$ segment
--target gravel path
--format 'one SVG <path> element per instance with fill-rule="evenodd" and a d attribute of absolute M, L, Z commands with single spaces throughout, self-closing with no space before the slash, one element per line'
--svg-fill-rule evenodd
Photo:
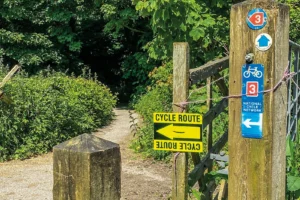
<path fill-rule="evenodd" d="M 122 175 L 121 179 L 122 183 L 121 194 L 122 195 L 121 200 L 151 200 L 168 199 L 171 189 L 171 166 L 168 164 L 158 163 L 150 159 L 145 159 L 138 155 L 133 153 L 128 147 L 130 141 L 132 136 L 130 132 L 130 124 L 129 111 L 124 108 L 117 108 L 115 112 L 116 117 L 112 124 L 99 130 L 94 134 L 104 139 L 120 144 L 122 160 Z M 52 153 L 50 153 L 45 155 L 21 161 L 12 161 L 4 163 L 0 163 L 0 200 L 52 200 L 52 187 L 53 183 L 52 170 Z"/>

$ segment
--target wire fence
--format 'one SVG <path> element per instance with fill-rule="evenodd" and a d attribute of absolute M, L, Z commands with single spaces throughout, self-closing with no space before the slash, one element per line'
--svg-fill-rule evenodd
<path fill-rule="evenodd" d="M 300 45 L 292 41 L 289 41 L 289 71 L 290 73 L 294 73 L 293 77 L 289 80 L 287 84 L 288 93 L 287 118 L 287 137 L 290 136 L 292 140 L 295 140 L 297 135 L 299 123 L 298 120 L 299 120 L 300 108 L 300 104 L 299 106 L 300 100 L 299 98 L 300 94 L 300 87 L 299 89 L 300 82 L 299 71 L 300 73 L 299 65 L 299 61 Z"/>

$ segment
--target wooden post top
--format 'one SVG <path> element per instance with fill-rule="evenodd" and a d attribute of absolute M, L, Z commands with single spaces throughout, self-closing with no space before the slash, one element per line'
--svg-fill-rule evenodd
<path fill-rule="evenodd" d="M 55 146 L 53 149 L 62 149 L 77 152 L 93 153 L 95 152 L 104 151 L 115 148 L 119 148 L 119 145 L 115 143 L 99 138 L 91 134 L 87 134 L 85 133 L 62 143 Z"/>

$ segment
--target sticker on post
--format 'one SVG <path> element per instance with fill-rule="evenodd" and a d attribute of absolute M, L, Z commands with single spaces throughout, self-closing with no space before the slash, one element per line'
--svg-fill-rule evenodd
<path fill-rule="evenodd" d="M 242 95 L 243 93 L 242 100 L 242 112 L 257 113 L 263 113 L 264 109 L 263 106 L 263 102 L 264 80 L 264 66 L 261 64 L 247 64 L 242 66 Z"/>
<path fill-rule="evenodd" d="M 261 139 L 263 136 L 262 126 L 264 106 L 263 91 L 264 93 L 264 66 L 261 64 L 246 64 L 242 66 L 242 98 L 241 129 L 242 137 L 246 138 Z"/>
<path fill-rule="evenodd" d="M 265 11 L 263 9 L 259 8 L 256 8 L 249 11 L 246 21 L 249 27 L 250 28 L 254 30 L 258 30 L 263 28 L 267 23 L 267 15 Z"/>
<path fill-rule="evenodd" d="M 265 33 L 263 33 L 261 34 L 256 37 L 255 44 L 257 49 L 261 51 L 265 51 L 269 49 L 272 45 L 272 38 L 269 34 Z"/>
<path fill-rule="evenodd" d="M 242 123 L 241 127 L 242 131 L 242 136 L 245 138 L 261 139 L 263 136 L 262 126 L 264 125 L 262 124 L 263 118 L 263 113 L 242 113 Z"/>

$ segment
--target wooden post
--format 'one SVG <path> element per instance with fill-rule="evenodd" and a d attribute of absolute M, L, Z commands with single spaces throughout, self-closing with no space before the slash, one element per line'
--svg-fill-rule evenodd
<path fill-rule="evenodd" d="M 208 153 L 211 149 L 213 145 L 213 122 L 210 122 L 206 128 L 207 144 L 207 151 Z M 207 78 L 207 100 L 206 104 L 209 110 L 212 108 L 212 87 L 211 82 L 212 84 L 212 76 L 211 76 Z M 206 194 L 205 195 L 206 197 L 204 198 L 208 199 L 212 199 L 212 193 L 214 190 L 214 185 L 215 187 L 214 181 L 211 181 L 207 184 L 213 186 L 209 189 L 208 189 Z M 212 169 L 213 165 L 213 160 L 209 160 L 208 168 L 207 169 L 205 173 L 209 173 Z M 203 185 L 202 186 L 203 188 Z"/>
<path fill-rule="evenodd" d="M 189 48 L 188 43 L 174 43 L 173 46 L 173 102 L 176 103 L 185 102 L 188 96 L 189 80 Z M 173 156 L 173 161 L 172 184 L 172 200 L 187 200 L 188 188 L 187 180 L 188 176 L 188 153 L 174 153 Z M 173 112 L 182 112 L 183 110 L 177 106 L 173 106 Z"/>
<path fill-rule="evenodd" d="M 286 163 L 285 150 L 287 94 L 286 87 L 282 85 L 275 91 L 269 92 L 264 94 L 263 131 L 263 139 L 249 139 L 241 137 L 241 98 L 230 98 L 229 103 L 229 196 L 229 200 L 244 199 L 266 199 L 270 200 L 281 199 L 285 199 L 285 177 Z M 241 72 L 243 64 L 245 64 L 245 55 L 248 53 L 254 53 L 254 63 L 264 64 L 264 90 L 271 89 L 280 81 L 283 76 L 288 63 L 289 37 L 289 10 L 288 6 L 274 2 L 270 0 L 251 0 L 232 6 L 230 20 L 230 82 L 229 95 L 236 95 L 241 94 L 242 88 L 242 76 Z M 255 8 L 263 8 L 266 12 L 268 17 L 266 26 L 259 30 L 252 30 L 247 26 L 246 19 L 248 12 Z M 267 33 L 272 37 L 273 43 L 270 49 L 266 51 L 260 51 L 256 49 L 255 42 L 256 37 L 262 33 Z"/>
<path fill-rule="evenodd" d="M 20 68 L 20 66 L 19 65 L 15 65 L 11 70 L 4 78 L 0 84 L 0 88 L 4 87 L 4 86 L 12 77 Z M 6 96 L 4 92 L 5 91 L 0 90 L 0 101 L 2 101 L 8 104 L 9 104 L 13 103 L 12 99 L 9 98 L 11 97 Z"/>
<path fill-rule="evenodd" d="M 208 77 L 210 78 L 207 78 L 207 105 L 208 109 L 211 109 L 212 107 L 212 99 L 211 101 L 212 95 L 212 87 L 211 83 L 212 81 L 212 77 Z M 207 152 L 211 149 L 213 144 L 212 131 L 212 122 L 208 124 L 207 129 Z M 210 171 L 212 167 L 210 167 L 209 171 Z"/>
<path fill-rule="evenodd" d="M 89 134 L 84 134 L 58 145 L 53 148 L 53 175 L 54 179 L 53 192 L 53 200 L 64 200 L 68 199 L 75 200 L 89 200 L 110 199 L 115 200 L 120 199 L 121 182 L 120 178 L 121 172 L 121 158 L 119 145 L 99 138 Z"/>

